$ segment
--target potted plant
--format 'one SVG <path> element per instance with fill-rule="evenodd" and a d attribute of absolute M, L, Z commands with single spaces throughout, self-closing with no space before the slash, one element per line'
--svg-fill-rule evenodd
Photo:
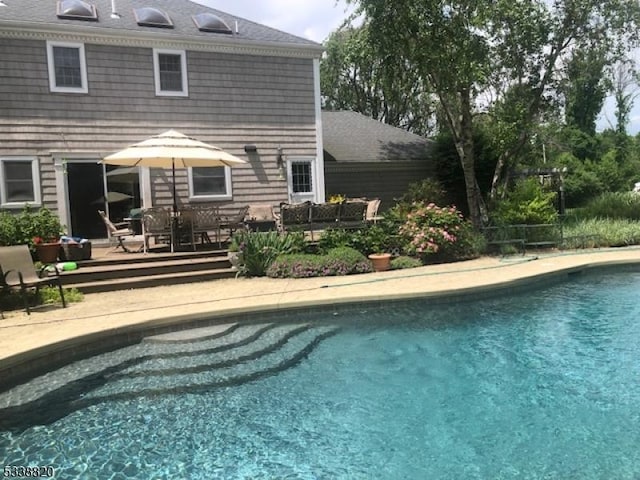
<path fill-rule="evenodd" d="M 376 272 L 390 270 L 391 266 L 391 260 L 392 254 L 384 252 L 380 252 L 378 253 L 373 253 L 368 256 L 372 263 L 373 267 Z"/>
<path fill-rule="evenodd" d="M 35 249 L 37 260 L 44 264 L 54 263 L 58 260 L 58 256 L 60 248 L 60 243 L 58 239 L 49 239 L 45 241 L 42 237 L 37 236 L 33 238 L 33 244 Z"/>
<path fill-rule="evenodd" d="M 57 261 L 60 248 L 60 239 L 63 229 L 57 216 L 47 209 L 43 207 L 35 213 L 26 208 L 22 214 L 20 220 L 23 232 L 29 234 L 30 245 L 35 253 L 36 259 L 44 263 L 54 263 Z"/>

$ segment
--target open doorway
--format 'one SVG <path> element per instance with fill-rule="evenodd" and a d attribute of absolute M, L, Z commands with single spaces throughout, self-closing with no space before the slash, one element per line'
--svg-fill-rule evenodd
<path fill-rule="evenodd" d="M 130 216 L 132 210 L 140 207 L 140 186 L 137 168 L 131 171 L 124 172 L 125 169 L 100 164 L 93 161 L 77 161 L 69 160 L 66 164 L 66 172 L 70 227 L 70 235 L 91 239 L 106 238 L 107 234 L 105 226 L 97 211 L 104 210 L 113 222 L 118 222 L 125 218 Z"/>

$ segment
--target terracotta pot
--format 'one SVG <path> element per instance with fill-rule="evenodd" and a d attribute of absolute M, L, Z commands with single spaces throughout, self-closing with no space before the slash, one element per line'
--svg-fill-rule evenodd
<path fill-rule="evenodd" d="M 391 262 L 391 253 L 375 253 L 369 255 L 368 258 L 372 261 L 373 267 L 375 271 L 385 271 L 391 268 L 390 262 Z"/>
<path fill-rule="evenodd" d="M 51 263 L 57 262 L 60 248 L 60 243 L 43 243 L 35 245 L 36 254 L 39 261 L 46 264 Z"/>

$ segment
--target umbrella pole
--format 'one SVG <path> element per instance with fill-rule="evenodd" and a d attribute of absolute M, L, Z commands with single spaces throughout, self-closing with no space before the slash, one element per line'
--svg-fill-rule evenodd
<path fill-rule="evenodd" d="M 175 159 L 172 159 L 172 177 L 173 199 L 173 214 L 171 218 L 172 235 L 171 236 L 171 253 L 173 253 L 175 248 L 176 240 L 178 233 L 178 220 L 177 213 L 178 215 L 177 200 L 176 188 L 175 173 Z"/>

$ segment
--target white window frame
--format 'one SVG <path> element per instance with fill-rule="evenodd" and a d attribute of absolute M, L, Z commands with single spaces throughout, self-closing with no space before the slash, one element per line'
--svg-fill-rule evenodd
<path fill-rule="evenodd" d="M 49 86 L 51 92 L 70 93 L 88 93 L 87 71 L 86 64 L 86 60 L 84 44 L 80 43 L 57 42 L 53 41 L 47 41 L 47 58 L 49 78 Z M 55 47 L 77 48 L 79 52 L 80 67 L 81 87 L 71 87 L 57 86 L 56 82 L 54 56 L 53 51 L 54 46 Z"/>
<path fill-rule="evenodd" d="M 9 209 L 14 208 L 22 208 L 26 205 L 37 206 L 42 206 L 41 198 L 39 168 L 39 162 L 37 157 L 9 156 L 7 157 L 0 157 L 0 207 Z M 32 171 L 32 180 L 34 195 L 34 199 L 31 201 L 17 202 L 10 202 L 7 198 L 7 191 L 5 183 L 4 163 L 8 161 L 17 162 L 30 162 Z"/>
<path fill-rule="evenodd" d="M 165 96 L 188 97 L 188 92 L 187 66 L 186 51 L 184 50 L 177 50 L 159 49 L 153 48 L 153 62 L 156 96 Z M 181 60 L 182 91 L 169 91 L 161 90 L 160 73 L 159 56 L 160 54 L 179 55 Z"/>
<path fill-rule="evenodd" d="M 189 196 L 189 201 L 206 201 L 227 200 L 231 200 L 233 196 L 232 187 L 231 168 L 227 166 L 224 166 L 225 178 L 225 184 L 226 194 L 218 194 L 196 195 L 194 191 L 193 178 L 193 167 L 188 168 Z"/>
<path fill-rule="evenodd" d="M 314 157 L 287 157 L 287 182 L 289 201 L 293 203 L 298 203 L 306 201 L 319 202 L 318 189 L 318 184 L 317 180 L 318 176 L 317 167 L 317 159 Z M 293 183 L 293 164 L 308 164 L 310 169 L 311 177 L 311 192 L 294 192 Z"/>

